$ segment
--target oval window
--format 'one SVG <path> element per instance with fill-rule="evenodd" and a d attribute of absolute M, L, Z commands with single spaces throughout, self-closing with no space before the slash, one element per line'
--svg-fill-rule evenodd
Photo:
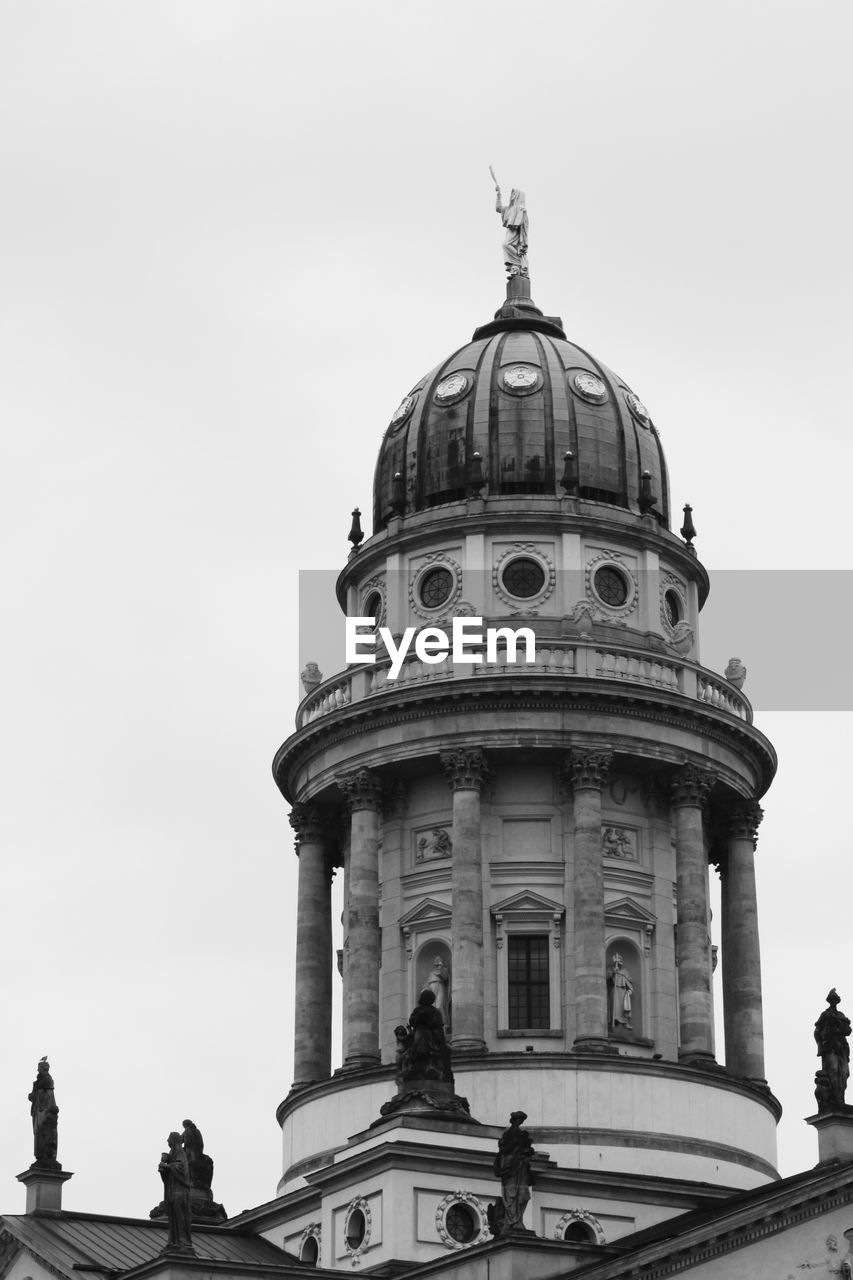
<path fill-rule="evenodd" d="M 450 597 L 454 582 L 453 575 L 447 568 L 437 567 L 424 574 L 419 586 L 419 592 L 421 603 L 425 608 L 434 609 L 441 607 Z"/>
<path fill-rule="evenodd" d="M 376 625 L 380 624 L 383 608 L 383 602 L 381 593 L 377 591 L 373 591 L 368 596 L 364 605 L 364 615 L 371 617 Z"/>
<path fill-rule="evenodd" d="M 349 1215 L 346 1226 L 346 1242 L 350 1249 L 355 1250 L 363 1243 L 366 1232 L 366 1223 L 364 1215 L 361 1209 L 356 1208 Z"/>
<path fill-rule="evenodd" d="M 317 1239 L 313 1236 L 309 1236 L 304 1243 L 300 1255 L 300 1260 L 313 1266 L 317 1265 L 319 1261 L 319 1249 Z"/>
<path fill-rule="evenodd" d="M 508 594 L 521 599 L 528 599 L 537 595 L 546 585 L 546 575 L 543 566 L 537 561 L 528 557 L 519 557 L 509 562 L 502 571 L 502 583 Z"/>
<path fill-rule="evenodd" d="M 682 612 L 681 601 L 677 593 L 673 590 L 666 590 L 664 598 L 664 604 L 666 617 L 670 626 L 674 628 L 682 619 Z"/>
<path fill-rule="evenodd" d="M 574 1221 L 569 1224 L 564 1231 L 563 1238 L 565 1242 L 588 1243 L 595 1243 L 594 1234 L 589 1226 L 579 1221 Z"/>
<path fill-rule="evenodd" d="M 475 1237 L 478 1231 L 478 1226 L 473 1212 L 470 1207 L 461 1202 L 456 1202 L 447 1209 L 445 1220 L 446 1230 L 452 1239 L 459 1243 L 464 1244 L 470 1243 Z"/>
<path fill-rule="evenodd" d="M 595 573 L 593 579 L 594 589 L 601 602 L 610 607 L 619 607 L 625 604 L 628 598 L 629 590 L 627 578 L 619 569 L 609 565 L 600 567 Z"/>

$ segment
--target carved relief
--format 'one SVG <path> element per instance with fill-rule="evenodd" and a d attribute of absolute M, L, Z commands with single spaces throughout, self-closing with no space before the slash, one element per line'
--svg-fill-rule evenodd
<path fill-rule="evenodd" d="M 452 840 L 448 829 L 444 827 L 434 827 L 427 833 L 417 835 L 415 862 L 420 863 L 434 860 L 447 859 L 452 856 Z"/>
<path fill-rule="evenodd" d="M 623 827 L 613 826 L 604 826 L 602 830 L 602 853 L 604 857 L 625 860 L 636 861 L 638 856 L 636 846 L 636 834 Z"/>

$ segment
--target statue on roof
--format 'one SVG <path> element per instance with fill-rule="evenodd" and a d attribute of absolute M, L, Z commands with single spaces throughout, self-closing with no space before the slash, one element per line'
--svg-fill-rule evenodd
<path fill-rule="evenodd" d="M 35 1164 L 44 1167 L 59 1169 L 57 1158 L 58 1143 L 57 1120 L 59 1110 L 55 1100 L 54 1085 L 48 1060 L 45 1056 L 40 1059 L 37 1068 L 37 1076 L 28 1097 L 33 1125 Z"/>
<path fill-rule="evenodd" d="M 191 1237 L 190 1193 L 191 1189 L 190 1164 L 182 1143 L 182 1135 L 173 1130 L 168 1137 L 168 1151 L 162 1154 L 158 1168 L 164 1187 L 164 1200 L 168 1225 L 168 1242 L 164 1253 L 194 1254 Z"/>
<path fill-rule="evenodd" d="M 504 246 L 504 261 L 508 276 L 521 276 L 527 278 L 529 274 L 527 258 L 528 240 L 528 220 L 524 191 L 515 188 L 511 190 L 509 201 L 504 205 L 501 190 L 491 166 L 490 171 L 496 188 L 496 211 L 500 214 L 505 231 Z"/>
<path fill-rule="evenodd" d="M 828 1007 L 822 1013 L 816 1023 L 814 1033 L 818 1055 L 821 1059 L 821 1068 L 815 1075 L 815 1092 L 819 1114 L 845 1106 L 844 1096 L 849 1075 L 849 1049 L 848 1038 L 851 1034 L 851 1020 L 838 1009 L 840 998 L 833 987 L 826 997 Z"/>
<path fill-rule="evenodd" d="M 504 1235 L 521 1232 L 532 1234 L 524 1227 L 523 1220 L 524 1211 L 530 1199 L 530 1189 L 532 1184 L 531 1161 L 535 1153 L 528 1131 L 521 1126 L 528 1116 L 522 1110 L 511 1113 L 509 1126 L 505 1129 L 498 1141 L 498 1152 L 494 1164 L 494 1174 L 501 1179 L 501 1208 L 488 1216 L 494 1234 Z"/>

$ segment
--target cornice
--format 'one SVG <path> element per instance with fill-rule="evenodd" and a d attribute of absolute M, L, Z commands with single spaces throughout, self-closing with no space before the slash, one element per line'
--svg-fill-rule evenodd
<path fill-rule="evenodd" d="M 285 772 L 313 759 L 322 751 L 362 735 L 367 725 L 371 731 L 464 712 L 567 711 L 610 715 L 615 709 L 623 719 L 696 732 L 704 739 L 743 754 L 763 781 L 757 795 L 765 793 L 776 771 L 776 754 L 768 740 L 757 729 L 688 696 L 596 678 L 594 689 L 587 677 L 563 677 L 557 690 L 547 680 L 525 677 L 523 692 L 515 682 L 509 689 L 505 677 L 497 676 L 421 685 L 376 694 L 331 712 L 297 731 L 280 746 L 273 762 L 273 775 L 286 800 L 293 802 Z M 546 735 L 541 728 L 526 727 L 518 732 L 533 745 L 544 746 Z M 656 758 L 661 764 L 684 765 L 683 753 L 662 751 Z M 455 745 L 491 747 L 472 726 L 472 742 L 458 741 Z M 420 754 L 429 754 L 430 737 L 424 738 Z M 557 736 L 547 749 L 560 746 Z M 704 762 L 697 752 L 696 764 Z"/>

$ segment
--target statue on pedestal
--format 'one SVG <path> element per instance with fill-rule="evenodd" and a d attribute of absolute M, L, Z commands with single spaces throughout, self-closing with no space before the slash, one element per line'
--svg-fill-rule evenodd
<path fill-rule="evenodd" d="M 504 261 L 508 276 L 529 277 L 527 257 L 528 241 L 528 218 L 525 201 L 525 195 L 523 191 L 513 188 L 507 205 L 503 205 L 501 189 L 490 166 L 490 171 L 496 188 L 496 210 L 500 215 L 506 232 L 504 240 Z"/>
<path fill-rule="evenodd" d="M 173 1130 L 168 1137 L 168 1151 L 161 1155 L 159 1171 L 164 1187 L 164 1201 L 169 1231 L 166 1253 L 194 1254 L 191 1237 L 190 1191 L 191 1185 L 189 1159 L 183 1147 L 181 1134 Z"/>
<path fill-rule="evenodd" d="M 61 1167 L 57 1161 L 58 1139 L 58 1107 L 55 1100 L 54 1085 L 47 1056 L 40 1058 L 37 1068 L 37 1076 L 28 1097 L 30 1102 L 34 1141 L 34 1165 L 57 1170 Z"/>
<path fill-rule="evenodd" d="M 532 1235 L 523 1225 L 523 1215 L 530 1198 L 530 1188 L 532 1184 L 531 1161 L 535 1153 L 528 1131 L 521 1127 L 527 1116 L 523 1111 L 514 1111 L 510 1117 L 510 1122 L 498 1141 L 498 1151 L 494 1165 L 495 1176 L 501 1179 L 501 1206 L 490 1207 L 489 1222 L 494 1235 L 505 1235 L 521 1232 Z"/>
<path fill-rule="evenodd" d="M 833 987 L 826 997 L 828 1006 L 816 1021 L 814 1033 L 818 1055 L 821 1059 L 821 1068 L 815 1075 L 815 1092 L 819 1114 L 845 1106 L 844 1096 L 849 1075 L 849 1049 L 848 1038 L 851 1033 L 851 1021 L 838 1008 L 841 999 Z"/>
<path fill-rule="evenodd" d="M 621 1027 L 631 1030 L 633 984 L 629 974 L 623 967 L 622 955 L 614 953 L 612 959 L 612 968 L 607 980 L 609 1001 L 609 1026 L 614 1029 Z"/>
<path fill-rule="evenodd" d="M 453 1082 L 450 1054 L 444 1031 L 444 1021 L 441 1013 L 436 1007 L 436 998 L 432 988 L 426 987 L 421 993 L 416 1007 L 410 1016 L 405 1042 L 400 1047 L 399 1061 L 401 1078 L 405 1081 L 418 1080 L 429 1080 Z"/>

